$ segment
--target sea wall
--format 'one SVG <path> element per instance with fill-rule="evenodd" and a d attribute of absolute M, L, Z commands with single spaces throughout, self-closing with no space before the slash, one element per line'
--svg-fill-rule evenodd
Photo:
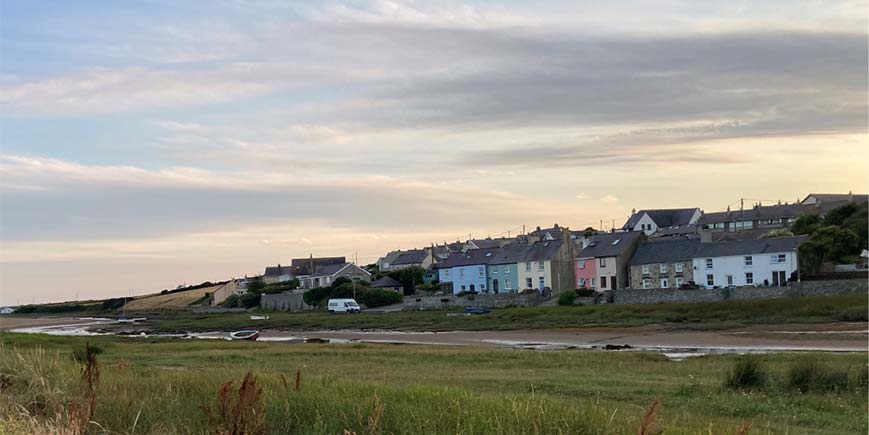
<path fill-rule="evenodd" d="M 850 280 L 806 281 L 795 283 L 791 283 L 786 287 L 752 287 L 684 290 L 680 289 L 630 289 L 610 290 L 607 299 L 616 304 L 641 304 L 714 302 L 727 300 L 762 299 L 789 297 L 836 295 L 867 292 L 867 281 L 862 279 Z"/>
<path fill-rule="evenodd" d="M 460 297 L 455 295 L 431 296 L 406 296 L 404 300 L 404 310 L 423 310 L 440 309 L 454 307 L 469 307 L 492 308 L 521 307 L 535 306 L 547 300 L 536 293 L 525 294 L 515 293 L 503 293 L 499 294 L 480 294 L 468 295 Z"/>

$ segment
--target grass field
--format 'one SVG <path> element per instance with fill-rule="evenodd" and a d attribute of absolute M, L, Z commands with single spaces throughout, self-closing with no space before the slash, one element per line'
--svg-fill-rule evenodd
<path fill-rule="evenodd" d="M 270 313 L 270 320 L 251 321 L 248 314 L 226 314 L 198 315 L 183 313 L 156 317 L 150 322 L 155 329 L 163 331 L 196 331 L 280 328 L 298 330 L 331 329 L 380 329 L 441 331 L 448 330 L 503 330 L 567 328 L 597 326 L 633 326 L 651 324 L 672 324 L 684 329 L 722 329 L 754 324 L 821 323 L 843 321 L 865 321 L 869 310 L 866 295 L 852 295 L 686 304 L 635 305 L 602 305 L 567 307 L 547 307 L 498 309 L 484 316 L 448 316 L 442 311 L 397 312 L 393 313 L 367 313 L 351 316 L 334 316 L 321 312 L 297 313 Z"/>
<path fill-rule="evenodd" d="M 189 305 L 205 296 L 206 293 L 212 293 L 223 285 L 216 285 L 218 286 L 207 287 L 180 292 L 138 297 L 127 304 L 127 311 L 143 311 L 166 310 L 183 310 Z"/>
<path fill-rule="evenodd" d="M 361 434 L 392 433 L 415 434 L 614 434 L 635 433 L 651 402 L 660 398 L 661 408 L 650 420 L 667 434 L 733 434 L 748 421 L 752 427 L 748 433 L 851 434 L 867 432 L 866 354 L 767 354 L 756 359 L 769 375 L 765 386 L 743 391 L 723 387 L 726 375 L 741 357 L 724 355 L 699 357 L 677 362 L 649 352 L 541 351 L 439 346 L 288 344 L 214 341 L 148 341 L 105 337 L 88 339 L 105 351 L 99 355 L 99 382 L 84 385 L 80 379 L 83 365 L 73 360 L 72 352 L 83 347 L 86 339 L 4 333 L 0 357 L 0 433 L 74 433 L 83 412 L 94 409 L 88 433 L 185 434 L 222 433 L 218 430 L 239 423 L 247 433 Z M 847 378 L 836 391 L 803 393 L 788 387 L 788 371 L 811 358 Z M 228 380 L 237 389 L 248 370 L 258 379 L 241 393 L 225 393 L 219 406 L 217 391 Z M 94 398 L 94 408 L 87 407 L 88 398 Z"/>

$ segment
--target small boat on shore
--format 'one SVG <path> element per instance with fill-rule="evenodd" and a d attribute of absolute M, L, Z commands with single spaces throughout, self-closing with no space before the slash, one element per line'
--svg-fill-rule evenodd
<path fill-rule="evenodd" d="M 242 331 L 230 332 L 230 340 L 243 340 L 256 341 L 259 337 L 259 331 L 251 330 L 246 330 Z"/>
<path fill-rule="evenodd" d="M 467 307 L 466 309 L 466 313 L 471 314 L 488 314 L 492 311 L 490 310 L 485 308 L 471 307 Z"/>

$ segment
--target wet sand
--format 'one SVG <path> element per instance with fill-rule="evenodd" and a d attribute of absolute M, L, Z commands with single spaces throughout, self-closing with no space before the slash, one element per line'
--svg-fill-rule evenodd
<path fill-rule="evenodd" d="M 31 317 L 9 316 L 0 316 L 0 331 L 23 328 L 68 325 L 81 325 L 94 323 L 93 319 L 87 319 L 56 317 Z"/>
<path fill-rule="evenodd" d="M 437 345 L 520 347 L 541 349 L 570 348 L 598 348 L 610 345 L 652 350 L 696 350 L 704 352 L 727 351 L 852 351 L 869 352 L 869 326 L 866 322 L 821 324 L 754 325 L 741 328 L 716 331 L 697 331 L 674 328 L 670 325 L 649 325 L 634 327 L 608 327 L 499 331 L 468 331 L 422 332 L 351 330 L 322 331 L 265 329 L 261 331 L 261 341 L 291 342 L 318 339 L 329 341 Z M 25 330 L 62 335 L 81 335 L 93 330 L 105 330 L 111 320 L 47 317 L 2 317 L 0 321 L 0 330 Z M 192 334 L 199 338 L 225 338 L 226 332 Z M 59 325 L 79 325 L 68 331 L 57 331 Z M 136 323 L 135 330 L 148 330 L 147 322 Z M 125 325 L 116 332 L 130 327 Z"/>
<path fill-rule="evenodd" d="M 262 331 L 262 339 L 278 341 L 292 337 L 374 342 L 442 345 L 502 346 L 547 348 L 568 347 L 583 348 L 602 347 L 608 345 L 628 345 L 635 348 L 679 348 L 765 350 L 869 351 L 869 334 L 866 323 L 837 323 L 833 324 L 799 325 L 759 325 L 743 328 L 720 331 L 701 331 L 679 330 L 656 325 L 625 328 L 598 328 L 539 330 L 493 331 L 406 332 L 388 331 Z"/>

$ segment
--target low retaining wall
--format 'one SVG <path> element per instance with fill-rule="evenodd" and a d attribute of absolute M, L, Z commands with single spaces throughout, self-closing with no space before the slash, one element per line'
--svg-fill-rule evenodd
<path fill-rule="evenodd" d="M 278 311 L 304 311 L 313 309 L 314 308 L 304 303 L 302 291 L 294 291 L 275 294 L 265 294 L 261 296 L 260 302 L 260 306 L 263 310 Z"/>
<path fill-rule="evenodd" d="M 633 289 L 611 290 L 612 302 L 616 304 L 641 304 L 714 302 L 735 299 L 739 300 L 752 299 L 764 299 L 786 297 L 841 295 L 841 294 L 862 293 L 869 291 L 866 280 L 858 279 L 852 280 L 818 281 L 805 281 L 797 283 L 791 283 L 786 287 L 752 287 L 684 290 L 676 289 Z"/>
<path fill-rule="evenodd" d="M 432 296 L 405 296 L 404 301 L 404 310 L 424 310 L 441 309 L 455 307 L 503 308 L 515 306 L 526 307 L 531 306 L 535 306 L 547 300 L 538 294 L 503 293 L 505 294 L 482 294 L 468 295 L 460 297 L 454 295 Z"/>
<path fill-rule="evenodd" d="M 212 306 L 197 306 L 191 308 L 191 312 L 197 314 L 213 314 L 232 313 L 236 313 L 245 312 L 248 310 L 244 308 L 210 307 Z"/>

